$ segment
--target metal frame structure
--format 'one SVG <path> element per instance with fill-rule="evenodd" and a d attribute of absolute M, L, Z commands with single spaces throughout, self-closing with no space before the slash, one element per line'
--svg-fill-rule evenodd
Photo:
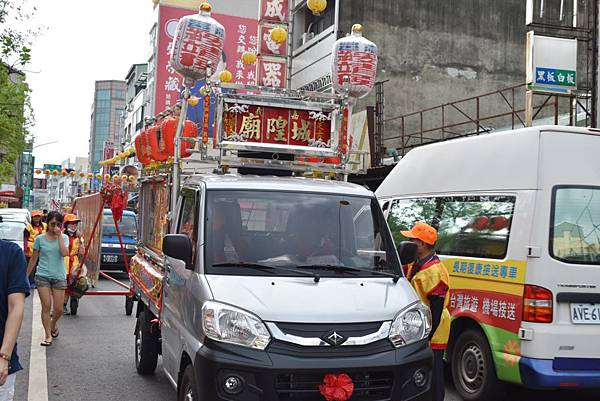
<path fill-rule="evenodd" d="M 399 133 L 383 139 L 389 141 L 399 140 L 398 151 L 402 157 L 412 148 L 426 144 L 443 141 L 460 137 L 483 134 L 502 129 L 512 129 L 526 127 L 524 99 L 526 87 L 523 83 L 515 86 L 452 102 L 399 116 L 393 117 L 383 120 L 387 123 L 395 121 L 400 121 Z M 535 93 L 535 99 L 533 119 L 544 117 L 552 117 L 554 125 L 559 125 L 564 116 L 568 115 L 568 125 L 577 125 L 577 119 L 578 109 L 585 113 L 586 124 L 593 118 L 593 113 L 589 108 L 588 96 L 577 93 L 566 95 L 543 94 Z M 497 106 L 498 102 L 506 106 L 506 111 L 495 113 L 486 113 L 486 106 L 491 103 Z M 503 124 L 497 127 L 493 124 L 499 122 Z M 569 108 L 566 113 L 560 111 Z"/>

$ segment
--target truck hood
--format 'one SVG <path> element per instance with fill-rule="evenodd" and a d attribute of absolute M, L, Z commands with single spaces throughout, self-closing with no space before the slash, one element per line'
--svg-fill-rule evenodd
<path fill-rule="evenodd" d="M 322 277 L 319 283 L 315 283 L 311 277 L 278 277 L 209 275 L 205 276 L 212 292 L 214 300 L 233 305 L 253 313 L 265 321 L 276 322 L 317 323 L 348 323 L 392 320 L 397 313 L 418 299 L 410 284 L 402 277 L 395 285 L 391 278 L 332 278 Z"/>

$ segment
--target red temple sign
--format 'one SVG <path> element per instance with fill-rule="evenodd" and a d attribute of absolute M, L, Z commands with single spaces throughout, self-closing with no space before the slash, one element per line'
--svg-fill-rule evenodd
<path fill-rule="evenodd" d="M 259 20 L 264 21 L 268 21 L 278 23 L 287 23 L 289 14 L 289 9 L 288 0 L 261 0 L 260 16 Z"/>
<path fill-rule="evenodd" d="M 222 140 L 250 144 L 257 144 L 290 145 L 321 148 L 325 149 L 330 148 L 331 130 L 331 112 L 324 112 L 320 110 L 308 110 L 266 106 L 228 102 L 224 102 L 222 124 Z"/>

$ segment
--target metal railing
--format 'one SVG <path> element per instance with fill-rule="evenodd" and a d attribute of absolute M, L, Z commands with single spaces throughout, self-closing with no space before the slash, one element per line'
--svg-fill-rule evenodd
<path fill-rule="evenodd" d="M 520 84 L 511 87 L 451 102 L 403 115 L 388 118 L 384 120 L 387 132 L 394 131 L 399 133 L 383 138 L 388 144 L 392 142 L 402 157 L 412 148 L 426 144 L 467 136 L 478 135 L 495 131 L 525 127 L 525 101 L 526 85 Z M 533 124 L 544 118 L 548 124 L 562 125 L 588 125 L 591 120 L 591 100 L 587 94 L 556 95 L 534 93 Z M 586 122 L 580 121 L 582 117 Z"/>

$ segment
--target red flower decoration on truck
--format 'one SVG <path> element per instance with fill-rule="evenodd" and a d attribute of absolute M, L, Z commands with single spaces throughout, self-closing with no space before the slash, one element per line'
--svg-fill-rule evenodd
<path fill-rule="evenodd" d="M 324 397 L 326 401 L 347 401 L 352 396 L 354 388 L 354 384 L 351 378 L 345 373 L 339 374 L 329 374 L 325 375 L 323 382 L 319 387 L 320 394 Z"/>

